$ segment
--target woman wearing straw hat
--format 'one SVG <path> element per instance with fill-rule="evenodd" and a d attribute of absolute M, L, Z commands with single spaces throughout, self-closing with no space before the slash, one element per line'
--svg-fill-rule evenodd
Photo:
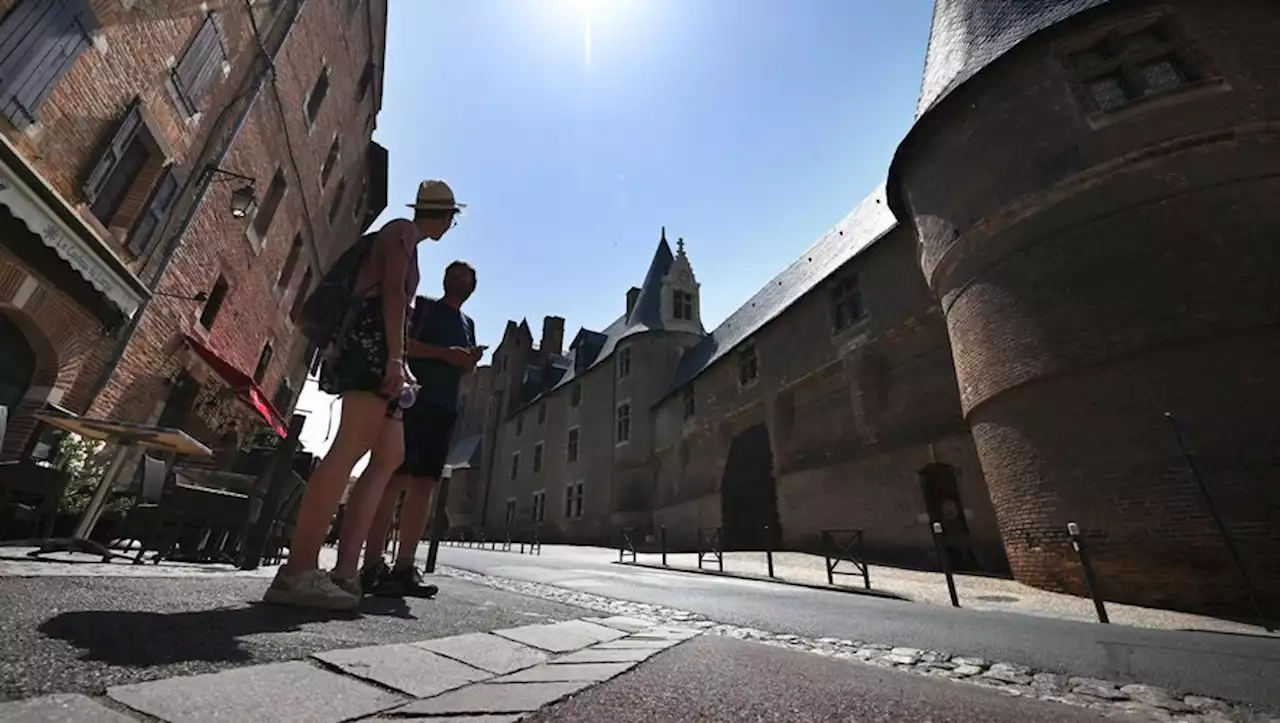
<path fill-rule="evenodd" d="M 266 602 L 332 610 L 353 610 L 360 601 L 358 570 L 361 547 L 386 484 L 403 460 L 404 445 L 400 397 L 414 382 L 405 363 L 407 314 L 419 281 L 416 247 L 425 240 L 437 241 L 452 228 L 464 205 L 457 203 L 450 187 L 441 180 L 421 182 L 414 204 L 414 218 L 392 220 L 381 229 L 359 271 L 352 294 L 355 303 L 319 373 L 321 390 L 342 398 L 341 416 L 335 441 L 310 478 L 299 509 L 288 558 L 264 596 Z M 319 551 L 355 463 L 371 452 L 370 462 L 350 494 L 340 534 L 338 563 L 332 574 L 319 568 Z"/>

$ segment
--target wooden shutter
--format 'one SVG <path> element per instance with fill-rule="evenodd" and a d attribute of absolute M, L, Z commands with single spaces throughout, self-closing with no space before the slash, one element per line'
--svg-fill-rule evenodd
<path fill-rule="evenodd" d="M 176 165 L 171 165 L 165 169 L 155 188 L 147 208 L 140 217 L 134 228 L 128 244 L 129 250 L 137 257 L 141 257 L 151 250 L 158 239 L 151 238 L 172 210 L 184 180 L 184 175 Z"/>
<path fill-rule="evenodd" d="M 22 0 L 0 24 L 0 112 L 21 128 L 34 123 L 39 109 L 56 85 L 91 41 L 90 32 L 95 27 L 94 18 L 86 0 Z"/>
<path fill-rule="evenodd" d="M 139 99 L 135 98 L 129 106 L 119 124 L 113 137 L 103 150 L 99 158 L 88 175 L 82 187 L 85 201 L 90 204 L 95 201 L 123 156 L 125 150 L 134 139 L 142 125 L 142 118 Z"/>
<path fill-rule="evenodd" d="M 194 114 L 200 110 L 200 103 L 226 58 L 226 54 L 223 45 L 215 14 L 210 11 L 174 71 L 174 81 L 190 114 Z"/>

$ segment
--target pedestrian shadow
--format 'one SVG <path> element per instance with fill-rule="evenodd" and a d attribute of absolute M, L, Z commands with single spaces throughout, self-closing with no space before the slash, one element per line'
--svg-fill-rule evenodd
<path fill-rule="evenodd" d="M 357 619 L 357 615 L 257 603 L 241 607 L 170 613 L 123 611 L 75 611 L 58 614 L 40 625 L 37 631 L 51 638 L 65 642 L 81 650 L 80 660 L 101 662 L 116 666 L 145 667 L 188 662 L 247 662 L 253 659 L 252 652 L 244 647 L 245 638 L 256 634 L 299 632 L 304 625 Z"/>

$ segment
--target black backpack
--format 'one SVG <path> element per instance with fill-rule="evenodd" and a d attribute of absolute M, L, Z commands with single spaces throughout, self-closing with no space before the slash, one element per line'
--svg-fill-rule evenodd
<path fill-rule="evenodd" d="M 368 255 L 378 234 L 374 232 L 361 237 L 341 255 L 324 275 L 316 288 L 305 301 L 297 322 L 298 329 L 311 344 L 323 348 L 332 340 L 353 304 L 352 298 L 357 277 L 365 259 Z"/>

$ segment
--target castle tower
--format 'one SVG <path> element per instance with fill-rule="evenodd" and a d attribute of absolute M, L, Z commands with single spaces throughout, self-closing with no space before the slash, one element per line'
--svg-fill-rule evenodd
<path fill-rule="evenodd" d="M 664 329 L 678 331 L 685 331 L 701 335 L 705 333 L 701 320 L 700 309 L 700 285 L 697 281 L 686 252 L 683 237 L 677 240 L 677 250 L 670 268 L 662 280 L 662 297 L 661 308 Z M 664 227 L 661 241 L 666 242 Z"/>
<path fill-rule="evenodd" d="M 937 0 L 917 123 L 897 151 L 889 177 L 890 206 L 919 235 L 921 268 L 945 311 L 962 398 L 1016 579 L 1036 586 L 1084 595 L 1085 587 L 1067 535 L 1067 523 L 1075 522 L 1088 540 L 1099 579 L 1110 600 L 1212 613 L 1253 613 L 1239 575 L 1164 413 L 1174 413 L 1266 609 L 1280 609 L 1280 488 L 1274 458 L 1280 446 L 1280 299 L 1277 295 L 1280 141 L 1280 68 L 1274 55 L 1275 7 L 1271 0 L 1240 0 L 1225 14 L 1198 0 L 1047 0 L 1035 3 Z"/>

